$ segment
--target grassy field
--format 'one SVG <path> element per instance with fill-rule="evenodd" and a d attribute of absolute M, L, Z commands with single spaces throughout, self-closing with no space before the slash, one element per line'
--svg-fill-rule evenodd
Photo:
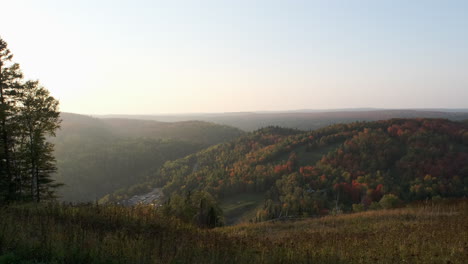
<path fill-rule="evenodd" d="M 274 222 L 255 224 L 245 224 L 208 230 L 197 228 L 163 216 L 151 209 L 143 207 L 132 208 L 83 206 L 76 207 L 53 205 L 12 206 L 0 209 L 0 263 L 461 263 L 468 263 L 468 200 L 421 203 L 404 208 L 325 217 L 292 222 Z"/>
<path fill-rule="evenodd" d="M 266 257 L 259 262 L 275 262 L 280 260 L 286 263 L 312 263 L 314 259 L 321 263 L 468 263 L 468 201 L 455 204 L 421 204 L 415 207 L 391 210 L 373 211 L 337 216 L 329 216 L 321 218 L 294 222 L 272 223 L 264 223 L 252 225 L 242 225 L 220 229 L 221 233 L 234 237 L 253 237 L 263 249 L 260 255 Z M 283 256 L 278 258 L 268 259 L 271 253 Z"/>
<path fill-rule="evenodd" d="M 226 222 L 226 225 L 230 225 L 248 222 L 252 219 L 255 219 L 256 213 L 259 210 L 263 208 L 264 194 L 253 193 L 251 194 L 242 194 L 231 196 L 227 198 L 222 200 L 220 205 L 223 211 Z"/>

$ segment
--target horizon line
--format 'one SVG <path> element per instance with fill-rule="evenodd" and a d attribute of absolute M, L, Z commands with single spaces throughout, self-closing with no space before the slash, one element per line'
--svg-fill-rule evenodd
<path fill-rule="evenodd" d="M 176 113 L 172 112 L 166 113 L 135 114 L 114 113 L 98 114 L 81 113 L 75 112 L 61 111 L 61 113 L 65 113 L 82 115 L 95 116 L 97 117 L 102 116 L 172 116 L 195 115 L 212 115 L 235 114 L 253 114 L 284 113 L 315 113 L 338 112 L 354 112 L 387 111 L 403 110 L 410 111 L 423 111 L 450 112 L 457 113 L 468 112 L 468 108 L 449 108 L 445 107 L 437 108 L 387 108 L 365 107 L 357 107 L 355 108 L 330 108 L 322 109 L 318 108 L 302 109 L 278 110 L 267 110 L 245 111 L 221 112 L 186 112 Z"/>

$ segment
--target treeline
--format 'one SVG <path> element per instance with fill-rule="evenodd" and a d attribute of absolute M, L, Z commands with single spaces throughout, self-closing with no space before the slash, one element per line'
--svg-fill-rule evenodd
<path fill-rule="evenodd" d="M 41 86 L 38 81 L 24 80 L 19 64 L 12 62 L 13 56 L 4 40 L 0 38 L 0 203 L 6 203 L 12 201 L 38 201 L 55 197 L 54 189 L 60 185 L 51 179 L 51 174 L 56 171 L 55 159 L 53 155 L 53 145 L 46 140 L 48 136 L 54 135 L 55 131 L 60 125 L 60 121 L 58 109 L 59 102 L 50 95 L 48 90 Z"/>

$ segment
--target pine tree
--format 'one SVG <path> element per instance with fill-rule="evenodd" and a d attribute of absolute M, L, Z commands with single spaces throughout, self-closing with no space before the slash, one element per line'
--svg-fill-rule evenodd
<path fill-rule="evenodd" d="M 21 72 L 18 64 L 11 62 L 13 56 L 7 46 L 7 43 L 0 38 L 0 201 L 15 199 L 16 188 L 15 183 L 18 175 L 16 174 L 14 166 L 15 165 L 14 158 L 15 137 L 14 136 L 18 129 L 15 120 L 18 111 L 17 102 L 17 98 L 21 93 L 22 86 L 21 81 L 23 76 Z"/>
<path fill-rule="evenodd" d="M 53 145 L 45 139 L 48 136 L 55 136 L 55 132 L 60 126 L 61 121 L 59 117 L 58 106 L 59 102 L 54 98 L 50 94 L 44 87 L 40 86 L 38 81 L 27 81 L 24 85 L 23 93 L 20 100 L 21 104 L 19 116 L 18 120 L 20 125 L 24 144 L 22 148 L 24 155 L 26 169 L 29 173 L 30 191 L 31 196 L 35 201 L 39 202 L 42 197 L 50 198 L 53 194 L 52 189 L 61 185 L 55 183 L 51 178 L 51 174 L 56 172 L 55 159 L 53 155 Z"/>

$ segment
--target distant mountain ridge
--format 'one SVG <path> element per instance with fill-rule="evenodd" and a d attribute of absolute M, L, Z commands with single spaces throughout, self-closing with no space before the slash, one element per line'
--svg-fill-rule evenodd
<path fill-rule="evenodd" d="M 359 121 L 370 121 L 385 120 L 393 118 L 441 118 L 458 121 L 468 119 L 468 109 L 375 109 L 359 108 L 357 109 L 315 110 L 299 110 L 295 111 L 265 112 L 212 113 L 202 114 L 146 115 L 111 115 L 95 116 L 102 119 L 113 118 L 129 118 L 170 122 L 176 122 L 192 120 L 197 120 L 211 122 L 236 127 L 245 131 L 252 131 L 269 126 L 277 126 L 293 128 L 304 130 L 312 130 L 338 123 L 349 123 Z"/>

